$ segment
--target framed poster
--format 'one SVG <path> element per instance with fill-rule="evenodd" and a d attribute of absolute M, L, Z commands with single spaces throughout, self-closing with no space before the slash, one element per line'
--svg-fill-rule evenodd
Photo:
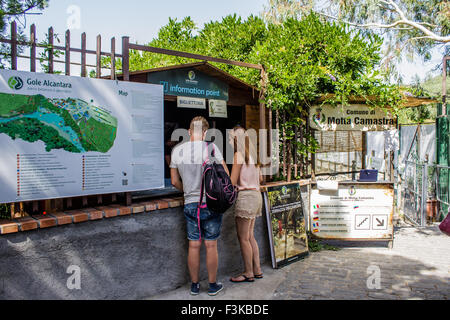
<path fill-rule="evenodd" d="M 227 102 L 224 100 L 209 100 L 209 115 L 210 117 L 223 118 L 227 118 Z"/>
<path fill-rule="evenodd" d="M 159 85 L 107 80 L 8 70 L 0 70 L 0 144 L 2 151 L 0 158 L 0 203 L 26 201 L 156 189 L 164 188 L 164 163 L 163 140 L 164 134 L 163 87 Z"/>
<path fill-rule="evenodd" d="M 301 189 L 298 183 L 268 186 L 264 194 L 265 210 L 268 223 L 269 240 L 271 245 L 272 265 L 274 269 L 298 260 L 308 254 L 308 244 L 303 203 L 301 195 Z"/>

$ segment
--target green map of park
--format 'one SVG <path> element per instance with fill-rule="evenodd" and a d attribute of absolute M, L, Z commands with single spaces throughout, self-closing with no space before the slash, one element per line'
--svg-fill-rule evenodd
<path fill-rule="evenodd" d="M 32 143 L 40 140 L 45 143 L 46 152 L 56 149 L 61 149 L 74 153 L 97 152 L 106 153 L 113 147 L 117 132 L 117 119 L 107 110 L 79 99 L 71 98 L 62 99 L 56 98 L 47 98 L 42 95 L 24 95 L 0 93 L 0 134 L 7 134 L 12 140 L 19 139 Z"/>

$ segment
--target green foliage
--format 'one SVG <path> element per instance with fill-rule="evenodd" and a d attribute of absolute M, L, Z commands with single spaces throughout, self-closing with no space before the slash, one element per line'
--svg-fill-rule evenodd
<path fill-rule="evenodd" d="M 13 140 L 20 139 L 30 142 L 35 142 L 39 140 L 43 141 L 46 146 L 46 151 L 49 152 L 54 149 L 63 149 L 67 151 L 76 153 L 80 151 L 68 141 L 60 136 L 56 129 L 46 125 L 36 119 L 30 118 L 23 118 L 4 123 L 0 123 L 0 133 L 4 133 L 11 137 Z"/>
<path fill-rule="evenodd" d="M 384 62 L 381 67 L 386 69 L 386 74 L 388 78 L 401 80 L 401 76 L 396 69 L 396 64 L 400 63 L 402 58 L 406 56 L 409 60 L 413 60 L 416 54 L 426 60 L 430 60 L 432 49 L 445 43 L 444 37 L 450 35 L 450 2 L 446 0 L 397 0 L 393 1 L 377 0 L 268 0 L 268 4 L 263 13 L 265 20 L 269 22 L 279 23 L 289 18 L 301 19 L 311 10 L 332 21 L 343 21 L 353 28 L 358 28 L 366 33 L 375 32 L 385 40 L 384 51 Z M 412 23 L 406 23 L 397 24 L 404 17 Z"/>
<path fill-rule="evenodd" d="M 322 242 L 321 240 L 313 239 L 309 238 L 308 241 L 309 252 L 318 252 L 323 250 L 338 251 L 340 250 L 340 248 L 333 246 L 327 244 Z"/>
<path fill-rule="evenodd" d="M 264 100 L 267 106 L 279 113 L 281 128 L 285 132 L 290 157 L 295 153 L 302 155 L 314 152 L 319 145 L 306 129 L 309 109 L 320 96 L 329 93 L 333 95 L 323 102 L 334 105 L 347 104 L 350 96 L 358 96 L 367 97 L 367 103 L 372 106 L 389 107 L 396 108 L 401 105 L 402 96 L 396 87 L 385 83 L 383 76 L 378 70 L 381 59 L 380 53 L 383 39 L 373 33 L 350 30 L 346 25 L 328 22 L 311 12 L 302 16 L 301 20 L 289 18 L 278 24 L 266 23 L 259 17 L 251 16 L 245 20 L 235 15 L 226 16 L 220 21 L 211 21 L 198 31 L 189 16 L 180 21 L 171 18 L 168 24 L 161 28 L 157 37 L 147 44 L 151 46 L 200 54 L 263 65 L 267 74 Z M 140 70 L 194 61 L 187 59 L 144 52 L 130 51 L 130 70 Z M 220 64 L 220 68 L 249 83 L 261 87 L 259 70 L 237 67 Z M 106 57 L 103 62 L 107 67 L 111 62 Z M 297 140 L 299 135 L 304 136 L 303 140 Z M 120 60 L 116 68 L 121 69 Z"/>
<path fill-rule="evenodd" d="M 25 16 L 32 10 L 42 10 L 48 6 L 48 0 L 4 0 L 0 2 L 0 36 L 4 38 L 9 37 L 9 23 L 15 20 L 19 22 L 17 37 L 19 41 L 27 41 L 22 29 L 26 26 Z M 10 53 L 10 46 L 7 44 L 0 44 L 0 68 L 5 68 L 5 62 L 10 60 L 4 61 L 4 56 L 8 57 Z M 18 46 L 18 53 L 21 53 L 24 49 L 20 46 Z M 22 18 L 25 21 L 21 21 Z"/>
<path fill-rule="evenodd" d="M 0 204 L 0 219 L 9 219 L 11 218 L 10 213 L 10 206 L 7 204 Z"/>

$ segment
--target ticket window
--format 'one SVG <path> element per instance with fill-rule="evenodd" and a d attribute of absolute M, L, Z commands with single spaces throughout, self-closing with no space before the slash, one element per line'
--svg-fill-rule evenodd
<path fill-rule="evenodd" d="M 234 127 L 239 124 L 243 126 L 244 114 L 244 107 L 236 106 L 228 106 L 227 108 L 228 118 L 210 118 L 206 109 L 177 108 L 177 101 L 165 101 L 164 103 L 164 119 L 165 123 L 164 130 L 164 144 L 165 166 L 165 170 L 166 186 L 170 186 L 170 168 L 169 168 L 171 152 L 173 148 L 178 142 L 171 142 L 171 137 L 174 130 L 179 128 L 188 129 L 192 119 L 197 116 L 203 116 L 208 120 L 210 127 L 220 130 L 222 132 L 223 140 L 222 142 L 224 159 L 226 159 L 226 142 L 226 130 Z M 231 170 L 231 165 L 229 165 L 229 169 Z"/>

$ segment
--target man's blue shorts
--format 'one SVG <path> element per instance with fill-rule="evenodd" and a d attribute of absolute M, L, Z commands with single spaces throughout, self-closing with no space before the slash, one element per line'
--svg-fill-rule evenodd
<path fill-rule="evenodd" d="M 216 240 L 219 238 L 221 229 L 222 221 L 222 214 L 211 213 L 207 208 L 201 208 L 200 211 L 200 228 L 199 228 L 197 216 L 197 207 L 198 203 L 189 203 L 184 206 L 184 213 L 186 220 L 187 230 L 187 234 L 188 240 L 195 241 L 202 239 L 207 240 Z"/>

